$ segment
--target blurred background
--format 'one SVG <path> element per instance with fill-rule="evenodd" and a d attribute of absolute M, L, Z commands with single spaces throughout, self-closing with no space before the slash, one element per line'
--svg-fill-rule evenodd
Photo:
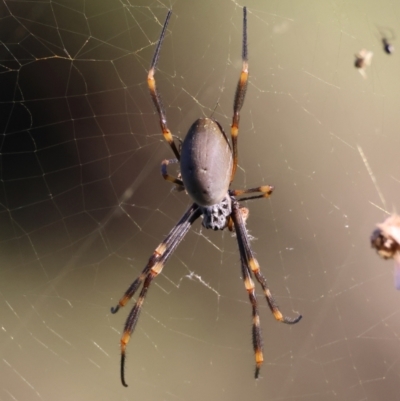
<path fill-rule="evenodd" d="M 381 40 L 385 39 L 397 46 L 400 29 L 400 4 L 389 1 L 246 1 L 159 2 L 116 0 L 0 1 L 0 161 L 0 304 L 1 400 L 246 400 L 370 400 L 395 399 L 400 385 L 400 293 L 393 288 L 393 261 L 382 261 L 370 247 L 369 238 L 376 224 L 400 208 L 399 130 L 400 122 L 400 53 L 386 54 Z M 119 340 L 132 302 L 113 316 L 109 311 L 144 267 L 150 255 L 191 203 L 186 194 L 177 192 L 160 176 L 160 161 L 174 156 L 163 139 L 146 84 L 147 71 L 168 9 L 173 9 L 156 76 L 172 133 L 182 139 L 195 119 L 213 116 L 229 132 L 234 94 L 241 67 L 242 7 L 248 6 L 249 86 L 241 117 L 239 140 L 239 167 L 233 188 L 275 185 L 271 199 L 246 202 L 251 214 L 246 224 L 254 239 L 251 244 L 283 313 L 293 316 L 301 312 L 303 320 L 292 327 L 275 322 L 258 287 L 265 361 L 258 381 L 254 380 L 254 358 L 251 342 L 251 307 L 241 279 L 239 253 L 232 233 L 207 231 L 197 221 L 149 291 L 137 328 L 127 348 L 126 389 L 121 385 L 119 375 Z M 364 49 L 373 53 L 372 64 L 365 69 L 366 80 L 354 66 L 355 54 Z"/>

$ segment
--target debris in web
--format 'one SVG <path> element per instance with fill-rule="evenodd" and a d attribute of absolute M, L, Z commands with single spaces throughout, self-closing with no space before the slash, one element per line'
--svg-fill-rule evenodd
<path fill-rule="evenodd" d="M 356 60 L 354 64 L 356 68 L 357 68 L 364 79 L 367 79 L 366 68 L 371 65 L 372 58 L 373 54 L 373 52 L 362 49 L 356 54 L 355 55 Z"/>
<path fill-rule="evenodd" d="M 371 245 L 383 259 L 393 259 L 395 263 L 394 272 L 394 280 L 396 289 L 400 290 L 400 216 L 396 214 L 393 214 L 382 223 L 376 225 L 378 228 L 374 230 L 371 236 Z"/>

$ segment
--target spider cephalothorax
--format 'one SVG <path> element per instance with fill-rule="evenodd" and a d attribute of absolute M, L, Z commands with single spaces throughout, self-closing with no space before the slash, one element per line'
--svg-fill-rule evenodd
<path fill-rule="evenodd" d="M 175 184 L 176 188 L 186 191 L 191 198 L 193 203 L 163 241 L 156 248 L 139 276 L 131 285 L 120 300 L 118 305 L 110 310 L 115 313 L 129 301 L 141 285 L 141 292 L 126 321 L 121 341 L 121 380 L 123 385 L 127 386 L 124 375 L 125 359 L 125 350 L 139 317 L 140 311 L 151 282 L 162 270 L 167 261 L 189 230 L 192 224 L 202 215 L 203 225 L 206 229 L 222 230 L 228 227 L 231 231 L 235 230 L 240 254 L 242 276 L 252 307 L 252 333 L 256 364 L 255 377 L 257 378 L 263 361 L 262 340 L 258 307 L 252 274 L 260 284 L 270 309 L 276 320 L 290 324 L 296 323 L 301 319 L 301 315 L 294 318 L 289 318 L 282 315 L 270 291 L 251 248 L 249 235 L 245 226 L 245 221 L 248 215 L 248 209 L 241 206 L 238 201 L 269 197 L 273 190 L 272 186 L 266 185 L 244 190 L 231 190 L 230 186 L 234 178 L 238 162 L 237 139 L 239 128 L 239 114 L 244 101 L 248 79 L 247 36 L 247 10 L 243 7 L 243 32 L 242 69 L 235 95 L 231 131 L 231 145 L 219 122 L 208 118 L 201 118 L 193 123 L 184 140 L 180 152 L 168 127 L 166 117 L 155 82 L 154 75 L 162 43 L 171 14 L 169 10 L 148 74 L 147 81 L 151 96 L 158 113 L 161 130 L 177 159 L 163 160 L 161 169 L 164 179 Z M 180 162 L 180 178 L 169 175 L 167 168 L 169 164 Z"/>

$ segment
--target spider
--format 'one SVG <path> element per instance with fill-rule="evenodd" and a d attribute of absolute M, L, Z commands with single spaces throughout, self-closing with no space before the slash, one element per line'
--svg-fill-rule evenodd
<path fill-rule="evenodd" d="M 163 136 L 170 146 L 176 158 L 162 161 L 161 169 L 163 178 L 188 193 L 193 202 L 182 217 L 151 255 L 147 264 L 139 275 L 126 291 L 116 307 L 111 308 L 111 312 L 115 313 L 129 301 L 141 285 L 141 291 L 126 320 L 123 333 L 120 341 L 121 351 L 120 375 L 123 386 L 127 387 L 125 379 L 125 358 L 126 348 L 137 323 L 144 300 L 151 283 L 161 272 L 167 261 L 187 233 L 194 222 L 202 215 L 202 225 L 207 229 L 220 230 L 228 229 L 235 232 L 240 254 L 242 276 L 252 307 L 252 334 L 256 365 L 254 378 L 258 378 L 263 359 L 262 340 L 258 307 L 252 274 L 261 286 L 269 307 L 276 320 L 289 324 L 295 324 L 302 318 L 301 314 L 294 318 L 285 317 L 280 311 L 268 287 L 266 279 L 261 272 L 257 261 L 250 246 L 250 240 L 245 224 L 248 213 L 248 209 L 240 205 L 237 196 L 241 201 L 270 197 L 274 187 L 267 185 L 249 189 L 239 190 L 229 189 L 237 168 L 238 158 L 237 140 L 239 127 L 240 111 L 244 102 L 248 78 L 247 21 L 247 10 L 244 6 L 243 14 L 242 68 L 235 95 L 231 128 L 231 145 L 221 125 L 211 118 L 201 118 L 193 123 L 186 136 L 179 152 L 167 124 L 167 120 L 154 77 L 161 47 L 172 11 L 168 12 L 152 61 L 148 74 L 147 81 L 151 96 L 157 111 Z M 180 163 L 181 176 L 177 178 L 168 174 L 167 168 L 170 163 Z"/>

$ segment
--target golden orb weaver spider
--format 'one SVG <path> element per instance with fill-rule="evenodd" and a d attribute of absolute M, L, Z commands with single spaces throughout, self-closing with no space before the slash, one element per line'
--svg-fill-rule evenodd
<path fill-rule="evenodd" d="M 129 301 L 142 285 L 141 293 L 126 320 L 121 341 L 121 382 L 126 388 L 125 373 L 125 354 L 127 345 L 134 330 L 147 292 L 153 279 L 159 275 L 167 261 L 189 230 L 192 224 L 202 215 L 203 227 L 215 230 L 235 230 L 240 254 L 242 276 L 252 307 L 252 334 L 256 365 L 254 378 L 258 378 L 263 359 L 262 340 L 258 307 L 252 273 L 261 286 L 270 309 L 277 321 L 289 324 L 297 323 L 301 318 L 301 314 L 294 318 L 285 317 L 280 311 L 270 291 L 251 248 L 245 222 L 248 215 L 248 209 L 240 205 L 237 196 L 240 201 L 270 197 L 274 187 L 268 185 L 242 190 L 231 190 L 230 187 L 236 172 L 238 160 L 237 139 L 239 128 L 240 111 L 244 102 L 248 79 L 247 26 L 247 10 L 244 6 L 243 16 L 242 68 L 235 95 L 231 131 L 232 146 L 218 121 L 207 118 L 201 118 L 194 122 L 183 141 L 181 152 L 179 152 L 167 124 L 166 114 L 161 102 L 154 77 L 161 47 L 171 14 L 170 10 L 167 15 L 148 74 L 147 81 L 151 96 L 157 111 L 163 136 L 170 146 L 176 158 L 162 161 L 162 174 L 164 179 L 187 191 L 193 203 L 163 241 L 156 248 L 141 273 L 129 287 L 116 307 L 112 308 L 110 312 L 115 313 Z M 170 163 L 180 163 L 181 179 L 168 174 L 167 167 Z M 243 198 L 242 195 L 258 193 Z"/>

